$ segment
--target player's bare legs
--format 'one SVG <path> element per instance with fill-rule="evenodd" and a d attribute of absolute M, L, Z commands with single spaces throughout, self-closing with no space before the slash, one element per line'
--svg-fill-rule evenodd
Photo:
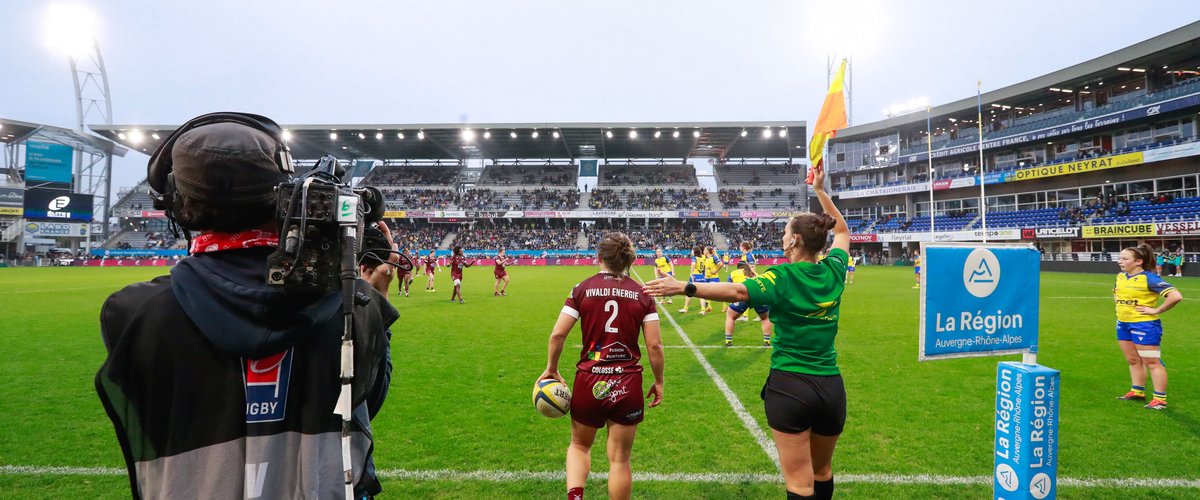
<path fill-rule="evenodd" d="M 506 296 L 506 290 L 510 280 L 508 276 L 507 275 L 501 280 L 503 281 L 503 285 L 500 289 L 500 295 L 505 296 Z"/>
<path fill-rule="evenodd" d="M 607 455 L 610 463 L 608 486 L 609 499 L 627 499 L 631 498 L 632 476 L 630 464 L 630 455 L 637 428 L 637 425 L 623 425 L 609 421 L 608 426 Z"/>
<path fill-rule="evenodd" d="M 803 496 L 814 495 L 814 479 L 813 458 L 810 447 L 810 439 L 811 431 L 807 430 L 800 433 L 787 433 L 772 429 L 773 436 L 778 448 L 781 468 L 785 478 L 785 486 L 787 491 Z"/>
<path fill-rule="evenodd" d="M 566 457 L 566 481 L 568 490 L 575 488 L 585 488 L 586 480 L 590 470 L 590 452 L 598 429 L 587 426 L 572 420 L 572 434 Z"/>
<path fill-rule="evenodd" d="M 1132 385 L 1139 387 L 1145 387 L 1146 377 L 1146 367 L 1143 363 L 1143 360 L 1137 351 L 1137 346 L 1131 341 L 1123 340 L 1119 340 L 1118 344 L 1128 363 L 1130 372 Z"/>

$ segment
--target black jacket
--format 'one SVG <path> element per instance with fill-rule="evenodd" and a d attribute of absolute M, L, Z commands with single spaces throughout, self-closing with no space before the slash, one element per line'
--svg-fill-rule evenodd
<path fill-rule="evenodd" d="M 323 296 L 286 294 L 264 285 L 265 259 L 272 249 L 261 248 L 200 254 L 182 260 L 168 276 L 129 286 L 109 297 L 101 310 L 101 332 L 108 355 L 95 380 L 96 388 L 113 424 L 125 456 L 134 498 L 340 498 L 343 494 L 340 439 L 341 419 L 333 411 L 341 387 L 338 378 L 340 343 L 343 327 L 340 291 Z M 382 403 L 390 378 L 389 327 L 398 317 L 397 311 L 365 281 L 357 280 L 357 292 L 370 299 L 356 306 L 354 327 L 355 353 L 353 458 L 358 493 L 378 493 L 378 483 L 372 472 L 362 474 L 373 450 L 369 419 Z"/>

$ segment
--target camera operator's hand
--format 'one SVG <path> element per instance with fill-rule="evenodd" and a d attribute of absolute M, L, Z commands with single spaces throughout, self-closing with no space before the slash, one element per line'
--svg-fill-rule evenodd
<path fill-rule="evenodd" d="M 397 247 L 393 239 L 389 228 L 384 222 L 380 221 L 376 225 L 384 234 L 386 238 L 390 242 L 390 248 L 393 252 L 388 254 L 388 263 L 377 265 L 379 266 L 359 266 L 360 270 L 360 276 L 382 294 L 386 296 L 395 273 L 394 264 L 399 262 L 400 256 L 396 253 Z"/>

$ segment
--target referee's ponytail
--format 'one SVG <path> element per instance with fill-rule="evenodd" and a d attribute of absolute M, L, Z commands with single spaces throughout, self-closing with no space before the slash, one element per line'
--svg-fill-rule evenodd
<path fill-rule="evenodd" d="M 1143 243 L 1136 246 L 1124 248 L 1124 251 L 1128 251 L 1132 253 L 1134 258 L 1142 260 L 1142 270 L 1150 272 L 1157 272 L 1157 267 L 1154 248 L 1148 244 Z"/>

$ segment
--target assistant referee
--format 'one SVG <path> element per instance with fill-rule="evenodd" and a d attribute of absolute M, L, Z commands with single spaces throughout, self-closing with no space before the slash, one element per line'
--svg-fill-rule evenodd
<path fill-rule="evenodd" d="M 750 307 L 768 305 L 775 330 L 770 373 L 761 393 L 768 421 L 778 448 L 789 499 L 829 499 L 833 496 L 834 484 L 831 464 L 837 439 L 843 429 L 846 415 L 846 397 L 834 347 L 847 264 L 850 232 L 844 219 L 824 189 L 825 173 L 823 168 L 815 173 L 813 187 L 824 214 L 805 213 L 791 218 L 783 234 L 782 249 L 789 263 L 772 267 L 757 277 L 740 283 L 685 283 L 668 276 L 646 283 L 645 290 L 653 296 L 683 295 L 726 302 L 747 302 Z M 818 263 L 817 257 L 825 245 L 830 229 L 834 235 L 829 255 Z"/>

